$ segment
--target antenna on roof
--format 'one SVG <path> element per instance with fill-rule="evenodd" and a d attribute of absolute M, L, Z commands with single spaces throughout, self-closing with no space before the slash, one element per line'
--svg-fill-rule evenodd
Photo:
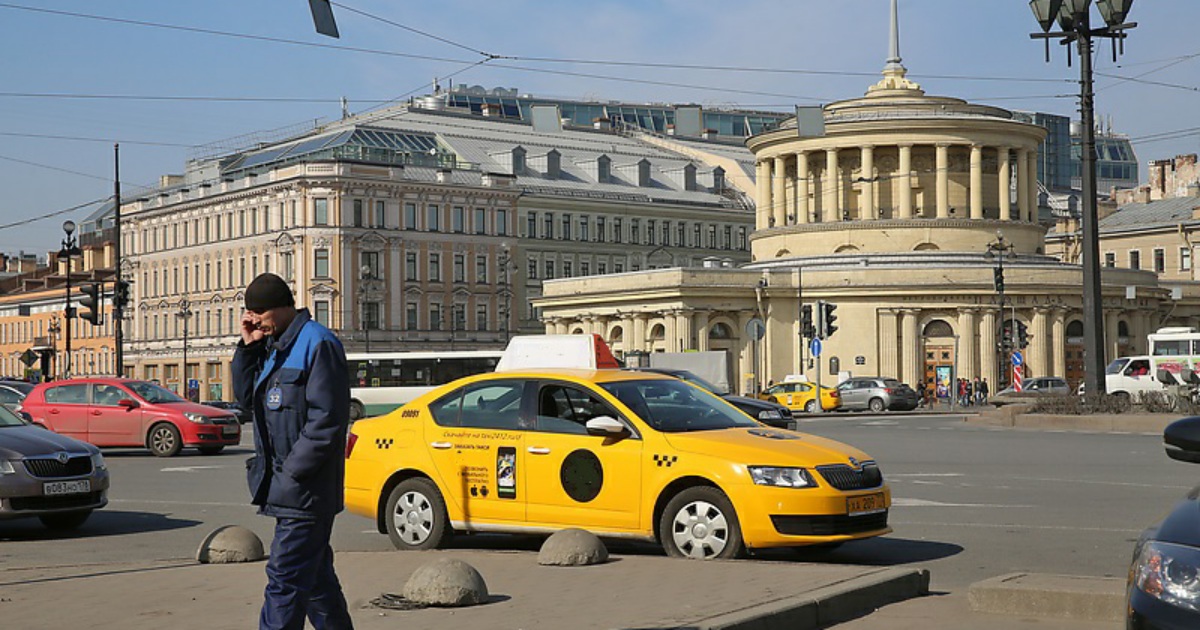
<path fill-rule="evenodd" d="M 343 96 L 341 99 L 342 119 L 344 120 L 350 117 L 350 114 L 348 108 L 348 102 L 347 98 Z"/>

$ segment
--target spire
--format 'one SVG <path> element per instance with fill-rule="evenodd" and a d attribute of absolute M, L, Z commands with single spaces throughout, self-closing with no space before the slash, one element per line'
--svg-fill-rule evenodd
<path fill-rule="evenodd" d="M 902 65 L 899 46 L 898 0 L 891 0 L 891 11 L 889 51 L 890 55 L 886 62 L 883 72 L 884 78 L 876 84 L 868 89 L 867 95 L 872 97 L 893 96 L 908 93 L 924 94 L 919 85 L 905 78 L 908 70 Z"/>

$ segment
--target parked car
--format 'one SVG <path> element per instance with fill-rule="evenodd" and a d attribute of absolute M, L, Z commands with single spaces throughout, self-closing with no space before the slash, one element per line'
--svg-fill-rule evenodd
<path fill-rule="evenodd" d="M 250 414 L 235 402 L 225 401 L 208 401 L 203 403 L 204 405 L 228 411 L 234 414 L 237 418 L 240 424 L 245 424 L 250 421 Z"/>
<path fill-rule="evenodd" d="M 696 385 L 721 397 L 750 416 L 765 424 L 776 427 L 793 430 L 797 429 L 797 423 L 790 409 L 775 402 L 747 397 L 734 395 L 720 388 L 691 372 L 683 369 L 643 367 L 645 368 L 627 368 L 636 371 L 651 372 L 672 376 Z"/>
<path fill-rule="evenodd" d="M 837 388 L 840 395 L 842 410 L 867 410 L 877 413 L 887 410 L 895 410 L 908 411 L 916 408 L 919 403 L 919 395 L 910 386 L 893 378 L 867 377 L 854 377 L 839 384 Z"/>
<path fill-rule="evenodd" d="M 223 447 L 240 443 L 241 427 L 236 416 L 231 412 L 189 402 L 161 386 L 145 381 L 99 377 L 74 379 L 38 384 L 22 403 L 21 410 L 27 412 L 34 422 L 59 433 L 103 447 L 145 447 L 158 457 L 174 456 L 185 446 L 198 448 L 201 454 L 210 455 L 220 453 Z"/>
<path fill-rule="evenodd" d="M 12 410 L 16 409 L 22 401 L 34 387 L 34 384 L 24 381 L 5 379 L 0 379 L 0 404 Z"/>
<path fill-rule="evenodd" d="M 1127 628 L 1135 630 L 1158 628 L 1200 628 L 1200 591 L 1197 587 L 1197 576 L 1200 571 L 1200 488 L 1196 488 L 1174 506 L 1164 520 L 1144 531 L 1136 544 L 1128 576 L 1126 594 Z M 1168 457 L 1184 462 L 1200 463 L 1200 415 L 1179 420 L 1169 425 L 1164 432 L 1164 444 Z"/>
<path fill-rule="evenodd" d="M 804 381 L 792 381 L 773 385 L 760 394 L 759 398 L 780 404 L 794 411 L 803 411 L 807 413 L 817 412 L 816 388 L 814 384 Z M 842 403 L 838 389 L 821 386 L 821 410 L 829 411 L 838 409 Z"/>
<path fill-rule="evenodd" d="M 73 529 L 82 525 L 93 511 L 106 506 L 109 475 L 103 457 L 95 446 L 50 431 L 29 423 L 0 405 L 0 520 L 37 517 L 47 527 L 53 529 Z"/>
<path fill-rule="evenodd" d="M 1012 386 L 1002 389 L 994 395 L 998 396 L 1010 395 L 1019 393 L 1026 394 L 1071 394 L 1071 388 L 1064 379 L 1057 377 L 1038 377 L 1023 380 L 1022 392 L 1017 392 Z M 1082 387 L 1077 391 L 1082 395 Z"/>

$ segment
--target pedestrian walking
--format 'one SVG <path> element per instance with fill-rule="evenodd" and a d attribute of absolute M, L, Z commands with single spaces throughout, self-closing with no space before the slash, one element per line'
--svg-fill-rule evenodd
<path fill-rule="evenodd" d="M 979 376 L 974 378 L 972 390 L 973 394 L 973 404 L 978 405 L 982 405 L 984 402 L 981 389 L 981 381 Z"/>
<path fill-rule="evenodd" d="M 980 385 L 980 394 L 981 404 L 986 404 L 988 400 L 988 396 L 990 392 L 988 383 L 986 378 L 982 378 Z"/>
<path fill-rule="evenodd" d="M 331 331 L 312 319 L 308 309 L 297 309 L 289 285 L 277 275 L 265 273 L 255 278 L 246 289 L 241 335 L 231 364 L 235 394 L 240 405 L 251 413 L 254 424 L 255 455 L 246 464 L 252 504 L 259 506 L 259 513 L 277 519 L 266 572 L 268 580 L 259 622 L 260 630 L 303 630 L 306 617 L 316 630 L 348 630 L 353 627 L 341 587 L 335 572 L 330 541 L 335 515 L 343 509 L 344 451 L 349 421 L 349 375 L 343 345 Z"/>

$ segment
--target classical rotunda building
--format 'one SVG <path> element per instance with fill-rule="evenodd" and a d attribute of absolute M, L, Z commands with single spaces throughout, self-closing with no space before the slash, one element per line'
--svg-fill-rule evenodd
<path fill-rule="evenodd" d="M 1046 132 L 1042 127 L 1018 121 L 1009 111 L 953 98 L 929 96 L 908 78 L 900 59 L 894 2 L 891 53 L 880 80 L 860 98 L 828 104 L 816 117 L 800 116 L 747 140 L 756 174 L 756 230 L 751 236 L 752 263 L 739 267 L 676 268 L 546 282 L 540 301 L 547 332 L 599 332 L 621 353 L 728 349 L 742 391 L 800 372 L 814 378 L 816 365 L 800 329 L 800 306 L 822 300 L 836 303 L 839 330 L 823 344 L 821 372 L 894 376 L 912 384 L 942 382 L 950 375 L 987 378 L 994 392 L 1007 380 L 1008 363 L 997 347 L 1004 328 L 1026 332 L 1025 375 L 1057 375 L 1076 382 L 1082 379 L 1082 267 L 1045 255 L 1045 228 L 1038 223 L 1037 149 Z M 1163 322 L 1157 312 L 1172 299 L 1150 272 L 1108 268 L 1103 273 L 1106 350 L 1109 356 L 1145 350 L 1145 335 Z M 994 271 L 1003 264 L 1006 290 L 1002 309 L 994 284 Z M 765 336 L 756 342 L 757 321 L 764 322 Z"/>

